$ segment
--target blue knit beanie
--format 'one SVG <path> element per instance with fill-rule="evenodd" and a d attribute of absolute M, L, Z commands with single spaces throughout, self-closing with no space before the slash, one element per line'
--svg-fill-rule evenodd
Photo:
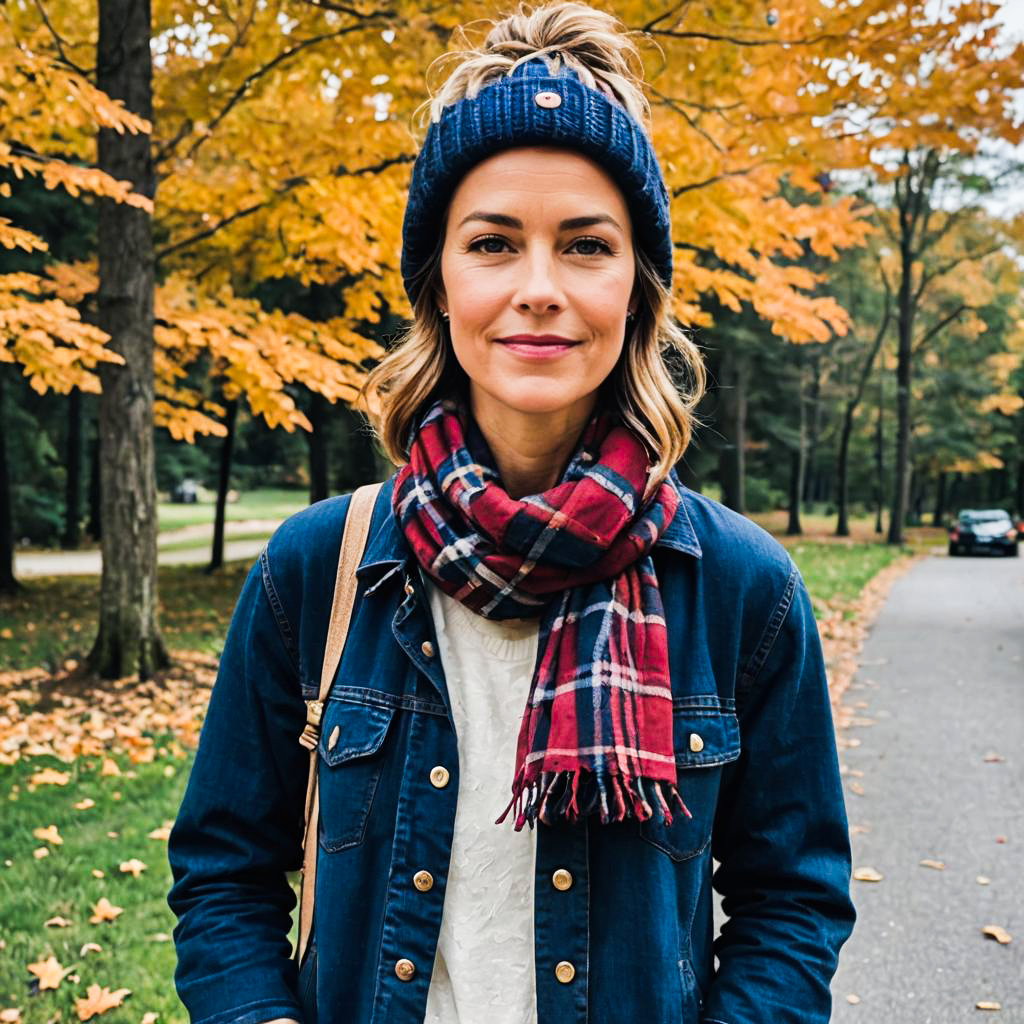
<path fill-rule="evenodd" d="M 627 202 L 637 243 L 652 261 L 661 280 L 670 288 L 672 276 L 672 251 L 669 197 L 656 155 L 644 129 L 616 100 L 584 84 L 576 73 L 562 64 L 554 75 L 543 58 L 535 58 L 518 65 L 511 74 L 487 84 L 472 98 L 467 97 L 444 109 L 439 120 L 432 123 L 414 165 L 404 219 L 401 270 L 407 294 L 414 305 L 423 282 L 423 271 L 437 246 L 444 215 L 458 182 L 475 164 L 504 149 L 535 145 L 556 145 L 580 151 L 601 165 L 619 186 Z"/>

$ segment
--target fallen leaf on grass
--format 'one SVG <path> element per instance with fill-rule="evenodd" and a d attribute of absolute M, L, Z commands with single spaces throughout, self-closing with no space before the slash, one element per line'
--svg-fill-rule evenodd
<path fill-rule="evenodd" d="M 57 845 L 63 845 L 63 839 L 59 834 L 57 826 L 52 824 L 44 828 L 41 827 L 34 829 L 32 834 L 35 838 L 47 841 Z"/>
<path fill-rule="evenodd" d="M 1004 928 L 998 925 L 991 924 L 984 926 L 981 930 L 983 935 L 994 939 L 1000 944 L 1008 944 L 1012 942 L 1012 935 Z"/>
<path fill-rule="evenodd" d="M 33 785 L 58 785 L 63 786 L 67 784 L 70 779 L 70 772 L 62 772 L 51 768 L 47 768 L 33 774 L 29 779 L 29 783 Z"/>
<path fill-rule="evenodd" d="M 61 916 L 55 916 L 45 921 L 43 926 L 52 927 L 69 927 L 73 924 L 71 921 Z"/>
<path fill-rule="evenodd" d="M 3 1024 L 20 1024 L 21 1020 L 20 1012 L 20 1008 L 7 1008 L 0 1011 L 0 1021 Z"/>
<path fill-rule="evenodd" d="M 63 967 L 52 954 L 46 959 L 27 965 L 27 969 L 39 979 L 39 990 L 56 989 L 64 977 L 72 969 Z"/>
<path fill-rule="evenodd" d="M 83 810 L 91 808 L 95 805 L 95 801 L 91 798 L 84 798 L 73 805 L 76 810 Z"/>
<path fill-rule="evenodd" d="M 41 859 L 49 855 L 49 847 L 41 847 L 33 850 L 33 856 L 37 859 Z"/>
<path fill-rule="evenodd" d="M 116 831 L 108 831 L 106 834 L 108 838 L 118 838 L 120 834 Z"/>
<path fill-rule="evenodd" d="M 94 984 L 89 986 L 86 999 L 76 998 L 76 1008 L 79 1019 L 85 1021 L 96 1015 L 104 1013 L 111 1009 L 121 1005 L 125 997 L 131 993 L 131 989 L 123 988 L 111 992 L 109 988 Z"/>
<path fill-rule="evenodd" d="M 153 830 L 146 837 L 154 840 L 168 840 L 170 836 L 172 823 L 165 823 L 165 824 Z"/>
<path fill-rule="evenodd" d="M 984 1010 L 993 1010 L 997 1011 L 1002 1009 L 1002 1006 L 1000 1002 L 989 1000 L 982 1000 L 975 1003 L 977 1009 Z"/>
<path fill-rule="evenodd" d="M 93 877 L 100 878 L 105 877 L 105 873 L 99 869 L 92 869 L 91 873 Z"/>
<path fill-rule="evenodd" d="M 155 1024 L 155 1021 L 160 1017 L 158 1013 L 150 1011 L 144 1014 L 140 1024 Z"/>
<path fill-rule="evenodd" d="M 872 867 L 862 867 L 854 870 L 852 876 L 854 880 L 868 882 L 880 882 L 884 876 Z"/>
<path fill-rule="evenodd" d="M 171 941 L 171 935 L 162 932 L 160 933 L 155 933 L 151 938 L 152 941 L 165 942 Z"/>
<path fill-rule="evenodd" d="M 112 921 L 123 912 L 123 908 L 111 904 L 107 897 L 102 897 L 97 903 L 92 906 L 93 912 L 93 916 L 89 919 L 91 923 L 99 923 L 105 921 Z"/>
<path fill-rule="evenodd" d="M 976 880 L 977 884 L 985 886 L 989 885 L 991 881 L 989 877 L 982 875 L 977 875 Z"/>
<path fill-rule="evenodd" d="M 80 956 L 84 956 L 89 952 L 98 952 L 102 951 L 102 947 L 98 944 L 93 942 L 88 942 L 83 944 L 80 950 Z"/>
<path fill-rule="evenodd" d="M 123 873 L 131 873 L 133 877 L 138 878 L 142 871 L 146 870 L 147 865 L 137 858 L 132 858 L 119 864 L 119 870 Z"/>
<path fill-rule="evenodd" d="M 945 863 L 939 860 L 927 859 L 923 859 L 919 861 L 919 865 L 939 871 L 945 870 Z"/>
<path fill-rule="evenodd" d="M 103 776 L 121 776 L 121 771 L 114 759 L 107 757 L 109 758 L 104 758 L 100 774 Z"/>

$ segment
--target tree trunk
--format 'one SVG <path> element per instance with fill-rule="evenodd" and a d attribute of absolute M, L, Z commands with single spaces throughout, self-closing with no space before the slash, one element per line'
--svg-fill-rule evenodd
<path fill-rule="evenodd" d="M 893 545 L 902 545 L 909 492 L 910 474 L 909 458 L 910 448 L 912 360 L 912 346 L 914 315 L 913 300 L 911 293 L 913 266 L 909 243 L 902 245 L 903 255 L 900 286 L 898 295 L 897 328 L 898 343 L 897 354 L 897 389 L 896 396 L 897 412 L 895 468 L 891 512 L 887 543 Z"/>
<path fill-rule="evenodd" d="M 83 405 L 81 391 L 75 386 L 69 394 L 67 412 L 65 510 L 64 529 L 61 542 L 64 549 L 74 549 L 80 546 L 81 538 L 81 485 L 83 456 L 82 447 Z"/>
<path fill-rule="evenodd" d="M 7 450 L 6 398 L 4 390 L 6 367 L 0 365 L 0 593 L 10 595 L 15 594 L 22 589 L 15 576 L 14 569 L 14 550 L 13 500 L 10 478 L 10 468 Z"/>
<path fill-rule="evenodd" d="M 719 452 L 719 476 L 723 505 L 745 515 L 745 459 L 747 399 L 746 386 L 746 363 L 744 357 L 730 346 L 726 346 L 723 355 L 720 382 L 718 390 L 720 415 L 718 421 L 726 440 Z"/>
<path fill-rule="evenodd" d="M 875 464 L 876 468 L 875 487 L 875 504 L 876 512 L 875 533 L 880 535 L 883 531 L 883 508 L 885 503 L 884 430 L 884 367 L 880 367 L 878 394 L 878 411 L 876 424 L 875 451 Z"/>
<path fill-rule="evenodd" d="M 937 478 L 936 499 L 933 514 L 933 520 L 932 525 L 938 527 L 943 526 L 946 514 L 946 499 L 947 477 L 946 471 L 940 471 Z"/>
<path fill-rule="evenodd" d="M 804 503 L 811 503 L 819 499 L 820 486 L 816 469 L 818 444 L 821 432 L 822 411 L 821 392 L 821 352 L 816 348 L 810 358 L 812 379 L 809 398 L 810 416 L 807 448 L 805 458 L 803 497 Z"/>
<path fill-rule="evenodd" d="M 789 494 L 789 511 L 786 535 L 802 535 L 800 515 L 804 481 L 806 445 L 806 410 L 804 398 L 804 369 L 802 360 L 800 360 L 797 398 L 799 414 L 798 446 L 792 451 Z"/>
<path fill-rule="evenodd" d="M 224 565 L 224 548 L 227 495 L 230 487 L 230 479 L 236 428 L 238 399 L 225 401 L 225 413 L 224 422 L 227 432 L 221 444 L 219 466 L 218 485 L 215 512 L 215 518 L 211 560 L 205 572 L 212 573 Z"/>
<path fill-rule="evenodd" d="M 328 458 L 328 448 L 327 433 L 329 421 L 329 402 L 320 393 L 310 392 L 309 418 L 313 430 L 306 435 L 308 449 L 310 486 L 309 498 L 310 504 L 326 499 L 329 495 Z"/>
<path fill-rule="evenodd" d="M 86 529 L 88 535 L 95 542 L 100 542 L 102 535 L 102 527 L 100 449 L 100 442 L 97 424 L 97 433 L 90 443 L 90 474 L 88 496 L 88 504 L 89 508 Z"/>
<path fill-rule="evenodd" d="M 841 431 L 836 473 L 838 513 L 835 535 L 845 537 L 850 536 L 850 531 L 848 517 L 848 456 L 854 418 L 854 403 L 851 401 L 846 404 Z"/>
<path fill-rule="evenodd" d="M 158 628 L 157 561 L 157 517 L 153 436 L 153 331 L 154 263 L 150 214 L 135 207 L 98 198 L 99 326 L 111 336 L 110 349 L 125 358 L 124 365 L 101 363 L 100 429 L 103 572 L 101 576 L 98 635 L 86 662 L 90 670 L 108 679 L 136 674 L 143 680 L 170 662 Z M 99 0 L 97 86 L 113 99 L 122 101 L 128 110 L 152 120 L 151 14 L 149 0 Z M 137 193 L 153 198 L 155 183 L 149 135 L 101 129 L 98 136 L 98 167 L 116 179 L 130 182 Z"/>

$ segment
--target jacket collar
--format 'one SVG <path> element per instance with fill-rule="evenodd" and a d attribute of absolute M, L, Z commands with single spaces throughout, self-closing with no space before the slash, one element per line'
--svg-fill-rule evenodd
<path fill-rule="evenodd" d="M 393 576 L 413 558 L 412 553 L 391 511 L 391 497 L 395 479 L 394 475 L 382 485 L 374 511 L 369 541 L 355 576 L 361 579 L 365 577 L 373 580 L 366 592 L 367 596 Z M 687 509 L 689 490 L 682 484 L 673 468 L 667 481 L 676 489 L 680 499 L 675 516 L 656 543 L 655 547 L 665 547 L 701 559 L 702 550 Z"/>

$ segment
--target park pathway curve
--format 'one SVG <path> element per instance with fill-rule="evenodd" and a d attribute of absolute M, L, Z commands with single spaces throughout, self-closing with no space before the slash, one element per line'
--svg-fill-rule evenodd
<path fill-rule="evenodd" d="M 1024 558 L 950 558 L 943 554 L 924 559 L 896 581 L 865 642 L 859 669 L 843 701 L 857 710 L 854 722 L 839 737 L 856 869 L 873 868 L 883 879 L 852 882 L 859 922 L 844 949 L 832 988 L 835 1024 L 954 1024 L 983 1021 L 993 1024 L 1024 1024 Z M 1004 946 L 981 933 L 988 924 L 1001 925 L 1014 939 Z M 979 1000 L 1000 1003 L 1000 1010 L 978 1010 Z"/>

